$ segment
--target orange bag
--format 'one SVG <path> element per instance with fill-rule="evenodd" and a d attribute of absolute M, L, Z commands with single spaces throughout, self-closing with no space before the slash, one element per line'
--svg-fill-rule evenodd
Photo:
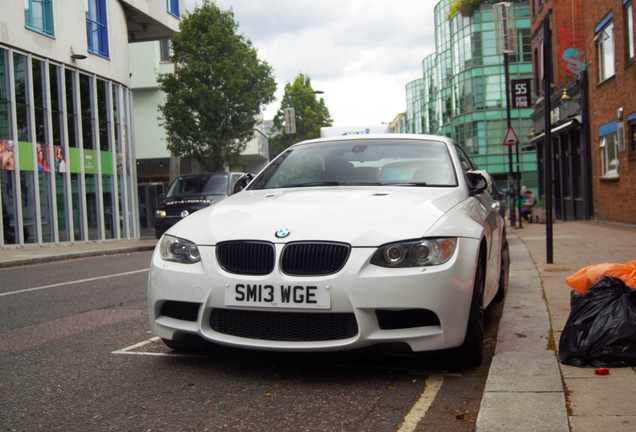
<path fill-rule="evenodd" d="M 608 263 L 593 265 L 583 268 L 564 280 L 575 291 L 582 295 L 602 276 L 611 276 L 621 279 L 627 285 L 632 288 L 636 289 L 636 261 L 631 261 L 625 264 Z"/>

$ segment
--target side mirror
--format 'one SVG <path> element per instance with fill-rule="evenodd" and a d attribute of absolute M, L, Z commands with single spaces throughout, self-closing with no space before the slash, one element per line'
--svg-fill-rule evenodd
<path fill-rule="evenodd" d="M 245 173 L 244 175 L 239 178 L 234 186 L 232 193 L 233 194 L 235 194 L 241 191 L 252 181 L 253 177 L 254 176 L 250 173 Z"/>
<path fill-rule="evenodd" d="M 466 179 L 471 195 L 478 195 L 482 193 L 490 187 L 489 180 L 490 176 L 487 172 L 479 170 L 474 170 L 466 173 Z"/>
<path fill-rule="evenodd" d="M 159 202 L 163 201 L 165 197 L 165 193 L 159 193 L 157 197 L 158 202 Z"/>

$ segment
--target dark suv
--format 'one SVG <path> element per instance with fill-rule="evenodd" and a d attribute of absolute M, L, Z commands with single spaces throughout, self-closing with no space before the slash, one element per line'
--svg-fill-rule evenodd
<path fill-rule="evenodd" d="M 196 211 L 220 201 L 232 194 L 236 183 L 245 174 L 238 172 L 217 172 L 215 173 L 204 173 L 181 176 L 174 180 L 170 186 L 167 193 L 158 195 L 159 204 L 155 219 L 155 233 L 157 240 L 167 230 L 182 219 Z"/>

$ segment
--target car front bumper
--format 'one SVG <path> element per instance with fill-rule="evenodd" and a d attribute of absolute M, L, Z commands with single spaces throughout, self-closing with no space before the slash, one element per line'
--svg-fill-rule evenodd
<path fill-rule="evenodd" d="M 245 348 L 279 351 L 330 351 L 354 349 L 382 343 L 407 343 L 414 352 L 451 348 L 461 345 L 465 337 L 472 294 L 479 243 L 477 239 L 459 238 L 454 256 L 443 265 L 414 268 L 383 268 L 369 263 L 377 248 L 352 248 L 345 267 L 334 275 L 315 277 L 294 277 L 284 274 L 276 267 L 271 274 L 264 276 L 249 276 L 227 273 L 217 265 L 215 247 L 200 246 L 201 262 L 194 264 L 183 264 L 164 261 L 156 249 L 152 259 L 148 283 L 149 318 L 153 333 L 165 339 L 180 339 L 186 334 L 198 335 L 214 343 Z M 219 330 L 215 324 L 219 312 L 249 316 L 262 315 L 266 319 L 293 315 L 294 320 L 281 324 L 292 326 L 305 318 L 329 318 L 315 314 L 344 314 L 355 317 L 356 332 L 346 336 L 328 340 L 271 340 L 266 337 L 242 337 Z M 327 286 L 330 291 L 330 306 L 326 308 L 247 307 L 226 305 L 226 290 L 233 290 L 237 284 L 280 285 L 303 286 L 314 285 Z M 277 263 L 283 246 L 276 244 Z M 422 323 L 421 316 L 438 318 Z"/>

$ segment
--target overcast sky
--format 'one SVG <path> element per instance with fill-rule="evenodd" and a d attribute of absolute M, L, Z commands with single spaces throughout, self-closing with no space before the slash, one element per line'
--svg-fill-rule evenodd
<path fill-rule="evenodd" d="M 277 84 L 276 101 L 265 108 L 265 119 L 272 119 L 280 106 L 285 84 L 294 80 L 299 73 L 310 75 L 313 90 L 321 90 L 335 126 L 364 126 L 390 122 L 397 114 L 406 110 L 405 84 L 422 76 L 422 59 L 435 51 L 433 9 L 439 0 L 322 0 L 318 1 L 296 0 L 217 0 L 216 4 L 223 10 L 232 8 L 239 25 L 239 31 L 252 41 L 261 59 L 268 62 L 273 68 Z M 198 0 L 186 0 L 186 8 L 191 12 Z"/>

